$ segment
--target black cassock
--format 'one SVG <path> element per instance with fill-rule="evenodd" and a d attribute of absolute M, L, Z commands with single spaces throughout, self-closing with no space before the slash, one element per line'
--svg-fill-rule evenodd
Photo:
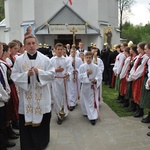
<path fill-rule="evenodd" d="M 19 115 L 20 135 L 20 149 L 23 150 L 44 150 L 47 146 L 50 140 L 50 124 L 51 116 L 51 112 L 49 113 L 47 113 L 43 115 L 43 118 L 41 123 L 40 126 L 34 127 L 30 126 L 32 125 L 25 126 L 25 122 L 24 115 Z"/>

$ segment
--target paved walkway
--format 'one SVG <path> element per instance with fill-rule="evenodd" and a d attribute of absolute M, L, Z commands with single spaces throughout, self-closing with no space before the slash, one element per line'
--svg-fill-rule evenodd
<path fill-rule="evenodd" d="M 62 125 L 57 125 L 56 120 L 56 116 L 54 112 L 53 115 L 51 122 L 51 125 L 50 142 L 46 150 L 139 150 L 150 149 L 150 137 L 149 137 L 145 134 L 150 131 L 147 127 L 148 127 L 149 124 L 145 124 L 140 122 L 141 118 L 136 119 L 138 118 L 129 117 L 121 118 L 116 115 L 105 103 L 102 103 L 100 110 L 101 118 L 100 122 L 97 122 L 95 126 L 92 126 L 86 117 L 82 116 L 80 107 L 80 103 L 77 107 L 73 112 L 70 112 L 68 118 L 64 121 Z M 8 149 L 10 150 L 19 150 L 19 140 L 17 140 L 17 146 L 13 148 Z"/>

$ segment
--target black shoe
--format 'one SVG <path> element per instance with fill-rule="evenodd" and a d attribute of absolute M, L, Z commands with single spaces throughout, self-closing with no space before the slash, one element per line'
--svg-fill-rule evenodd
<path fill-rule="evenodd" d="M 13 130 L 13 133 L 18 136 L 20 136 L 20 133 Z"/>
<path fill-rule="evenodd" d="M 8 134 L 8 139 L 18 139 L 20 137 L 14 134 L 10 134 L 9 136 Z"/>
<path fill-rule="evenodd" d="M 124 99 L 120 99 L 116 101 L 119 103 L 125 103 Z"/>
<path fill-rule="evenodd" d="M 18 121 L 13 121 L 12 124 L 12 128 L 15 129 L 19 129 L 19 121 L 17 120 Z"/>
<path fill-rule="evenodd" d="M 94 125 L 96 124 L 96 120 L 90 120 L 91 124 Z"/>
<path fill-rule="evenodd" d="M 150 125 L 148 127 L 150 130 Z"/>
<path fill-rule="evenodd" d="M 20 137 L 18 136 L 17 136 L 13 130 L 10 125 L 6 128 L 7 133 L 7 137 L 10 139 L 18 139 Z"/>
<path fill-rule="evenodd" d="M 146 116 L 148 117 L 142 119 L 141 122 L 144 123 L 150 123 L 150 116 Z"/>
<path fill-rule="evenodd" d="M 136 110 L 137 109 L 133 107 L 129 107 L 127 110 L 127 112 L 135 112 Z"/>
<path fill-rule="evenodd" d="M 133 116 L 136 118 L 143 117 L 144 113 L 143 108 L 139 108 L 139 111 Z"/>
<path fill-rule="evenodd" d="M 150 136 L 150 132 L 149 133 L 148 131 L 147 136 Z"/>
<path fill-rule="evenodd" d="M 125 101 L 126 102 L 122 104 L 122 107 L 128 107 L 129 105 L 129 103 Z"/>
<path fill-rule="evenodd" d="M 75 108 L 75 106 L 70 106 L 70 109 L 68 110 L 73 111 Z"/>
<path fill-rule="evenodd" d="M 61 120 L 58 116 L 57 124 L 60 125 L 62 124 L 62 118 Z"/>
<path fill-rule="evenodd" d="M 87 117 L 87 115 L 82 115 L 85 117 Z"/>
<path fill-rule="evenodd" d="M 6 147 L 14 147 L 16 144 L 17 143 L 11 142 L 7 140 L 6 143 Z"/>

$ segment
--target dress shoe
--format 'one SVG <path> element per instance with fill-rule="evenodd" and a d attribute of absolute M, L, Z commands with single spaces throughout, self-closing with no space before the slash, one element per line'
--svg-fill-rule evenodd
<path fill-rule="evenodd" d="M 18 139 L 20 137 L 14 134 L 11 134 L 7 136 L 9 137 L 7 138 L 12 139 Z"/>
<path fill-rule="evenodd" d="M 144 113 L 143 108 L 139 108 L 139 111 L 133 116 L 136 118 L 143 117 Z"/>
<path fill-rule="evenodd" d="M 128 107 L 129 105 L 129 103 L 125 101 L 126 102 L 122 104 L 122 107 Z"/>
<path fill-rule="evenodd" d="M 96 120 L 90 120 L 91 124 L 94 125 L 96 124 Z"/>
<path fill-rule="evenodd" d="M 60 125 L 62 124 L 62 118 L 61 120 L 58 116 L 57 124 Z"/>
<path fill-rule="evenodd" d="M 149 133 L 148 131 L 147 136 L 150 136 L 150 132 Z"/>
<path fill-rule="evenodd" d="M 19 121 L 17 120 L 18 121 L 13 121 L 12 124 L 12 128 L 15 129 L 19 129 Z"/>
<path fill-rule="evenodd" d="M 142 119 L 141 122 L 144 123 L 150 123 L 150 117 L 148 115 L 147 117 Z"/>
<path fill-rule="evenodd" d="M 75 108 L 75 106 L 70 106 L 70 111 L 73 111 Z"/>
<path fill-rule="evenodd" d="M 6 143 L 6 147 L 14 147 L 16 144 L 17 143 L 11 142 L 7 140 Z"/>

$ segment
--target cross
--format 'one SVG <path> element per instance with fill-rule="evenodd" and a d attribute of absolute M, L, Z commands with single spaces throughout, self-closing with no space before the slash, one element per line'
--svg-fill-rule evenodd
<path fill-rule="evenodd" d="M 75 34 L 77 31 L 78 30 L 74 27 L 69 31 L 73 33 L 73 44 L 75 44 Z"/>

